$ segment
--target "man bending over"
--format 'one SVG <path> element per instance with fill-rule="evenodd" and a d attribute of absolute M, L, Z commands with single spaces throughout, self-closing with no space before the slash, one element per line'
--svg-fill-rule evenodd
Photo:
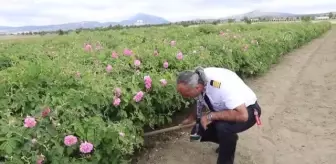
<path fill-rule="evenodd" d="M 177 80 L 177 90 L 184 98 L 197 98 L 197 109 L 201 111 L 204 107 L 208 107 L 211 112 L 201 117 L 200 121 L 201 127 L 197 129 L 198 133 L 201 137 L 201 142 L 213 142 L 219 144 L 219 148 L 217 149 L 218 155 L 217 164 L 234 164 L 234 159 L 238 137 L 237 133 L 242 132 L 252 127 L 256 122 L 260 123 L 259 118 L 261 114 L 261 109 L 258 104 L 256 95 L 243 81 L 235 72 L 224 68 L 218 68 L 214 67 L 204 68 L 199 67 L 194 71 L 184 71 L 179 74 Z M 196 119 L 196 109 L 181 124 L 188 124 L 194 122 Z M 190 133 L 194 134 L 197 127 L 195 126 Z"/>

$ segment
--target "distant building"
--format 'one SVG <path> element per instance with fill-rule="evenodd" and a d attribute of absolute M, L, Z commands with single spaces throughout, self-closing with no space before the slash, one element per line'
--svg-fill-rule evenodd
<path fill-rule="evenodd" d="M 144 25 L 144 24 L 143 20 L 138 20 L 133 24 L 137 26 Z"/>
<path fill-rule="evenodd" d="M 329 17 L 327 16 L 319 16 L 315 17 L 315 20 L 329 20 Z"/>

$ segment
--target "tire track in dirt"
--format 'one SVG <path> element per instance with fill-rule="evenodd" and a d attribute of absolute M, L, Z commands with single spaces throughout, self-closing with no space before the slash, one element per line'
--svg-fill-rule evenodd
<path fill-rule="evenodd" d="M 262 114 L 263 127 L 260 129 L 256 128 L 241 134 L 240 147 L 237 148 L 244 151 L 248 149 L 252 152 L 251 155 L 251 163 L 264 164 L 275 164 L 279 151 L 278 153 L 277 147 L 281 144 L 291 144 L 289 143 L 280 143 L 277 136 L 276 127 L 273 120 L 277 120 L 281 121 L 282 119 L 277 116 L 276 113 L 282 113 L 287 102 L 288 105 L 288 94 L 299 80 L 302 73 L 312 60 L 314 55 L 321 49 L 324 44 L 331 36 L 334 31 L 330 31 L 325 36 L 315 40 L 307 45 L 289 54 L 287 54 L 279 64 L 274 66 L 266 75 L 247 82 L 255 91 L 259 97 L 259 101 L 263 109 Z"/>
<path fill-rule="evenodd" d="M 284 56 L 281 62 L 273 67 L 268 73 L 261 77 L 247 80 L 247 84 L 256 92 L 262 109 L 262 128 L 254 127 L 248 131 L 241 133 L 236 154 L 236 164 L 320 164 L 324 163 L 328 164 L 332 161 L 336 161 L 336 110 L 332 110 L 336 107 L 336 94 L 336 61 L 336 30 L 334 29 L 327 33 L 324 37 L 317 39 L 297 50 Z M 156 146 L 140 158 L 138 164 L 206 164 L 216 163 L 217 155 L 214 151 L 217 145 L 210 143 L 189 142 L 189 128 L 187 131 L 175 132 L 171 135 L 173 139 L 166 142 L 157 143 Z"/>
<path fill-rule="evenodd" d="M 276 111 L 272 117 L 276 117 L 270 122 L 273 127 L 271 133 L 277 142 L 275 161 L 274 163 L 279 164 L 285 163 L 288 164 L 319 164 L 326 163 L 331 164 L 335 162 L 336 158 L 336 112 L 332 109 L 336 107 L 335 103 L 335 94 L 336 84 L 331 82 L 336 80 L 336 76 L 325 76 L 331 73 L 330 70 L 335 70 L 336 66 L 336 62 L 335 58 L 336 54 L 336 32 L 333 30 L 318 49 L 314 53 L 300 74 L 296 82 L 291 88 L 282 105 L 282 109 Z"/>

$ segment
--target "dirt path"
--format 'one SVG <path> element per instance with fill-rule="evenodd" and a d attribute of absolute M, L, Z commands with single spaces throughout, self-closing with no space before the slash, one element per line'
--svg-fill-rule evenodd
<path fill-rule="evenodd" d="M 255 127 L 247 131 L 240 134 L 236 155 L 236 164 L 333 164 L 336 160 L 336 29 L 334 28 L 323 37 L 315 40 L 309 44 L 285 56 L 281 63 L 277 65 L 268 73 L 262 77 L 248 80 L 247 83 L 252 87 L 259 97 L 259 102 L 263 110 L 262 117 L 263 125 L 261 128 Z M 199 143 L 189 142 L 189 128 L 187 130 L 175 133 L 171 140 L 162 143 L 158 143 L 151 151 L 145 153 L 137 164 L 215 164 L 217 155 L 214 151 L 217 145 L 209 143 Z"/>

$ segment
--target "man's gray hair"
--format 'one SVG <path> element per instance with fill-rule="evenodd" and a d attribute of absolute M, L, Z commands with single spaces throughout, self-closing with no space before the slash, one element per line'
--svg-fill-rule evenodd
<path fill-rule="evenodd" d="M 198 85 L 199 84 L 205 84 L 205 81 L 201 79 L 201 78 L 198 73 L 194 72 L 196 71 L 187 70 L 187 71 L 180 72 L 177 78 L 177 84 L 182 83 L 187 85 L 191 87 L 194 87 Z"/>

